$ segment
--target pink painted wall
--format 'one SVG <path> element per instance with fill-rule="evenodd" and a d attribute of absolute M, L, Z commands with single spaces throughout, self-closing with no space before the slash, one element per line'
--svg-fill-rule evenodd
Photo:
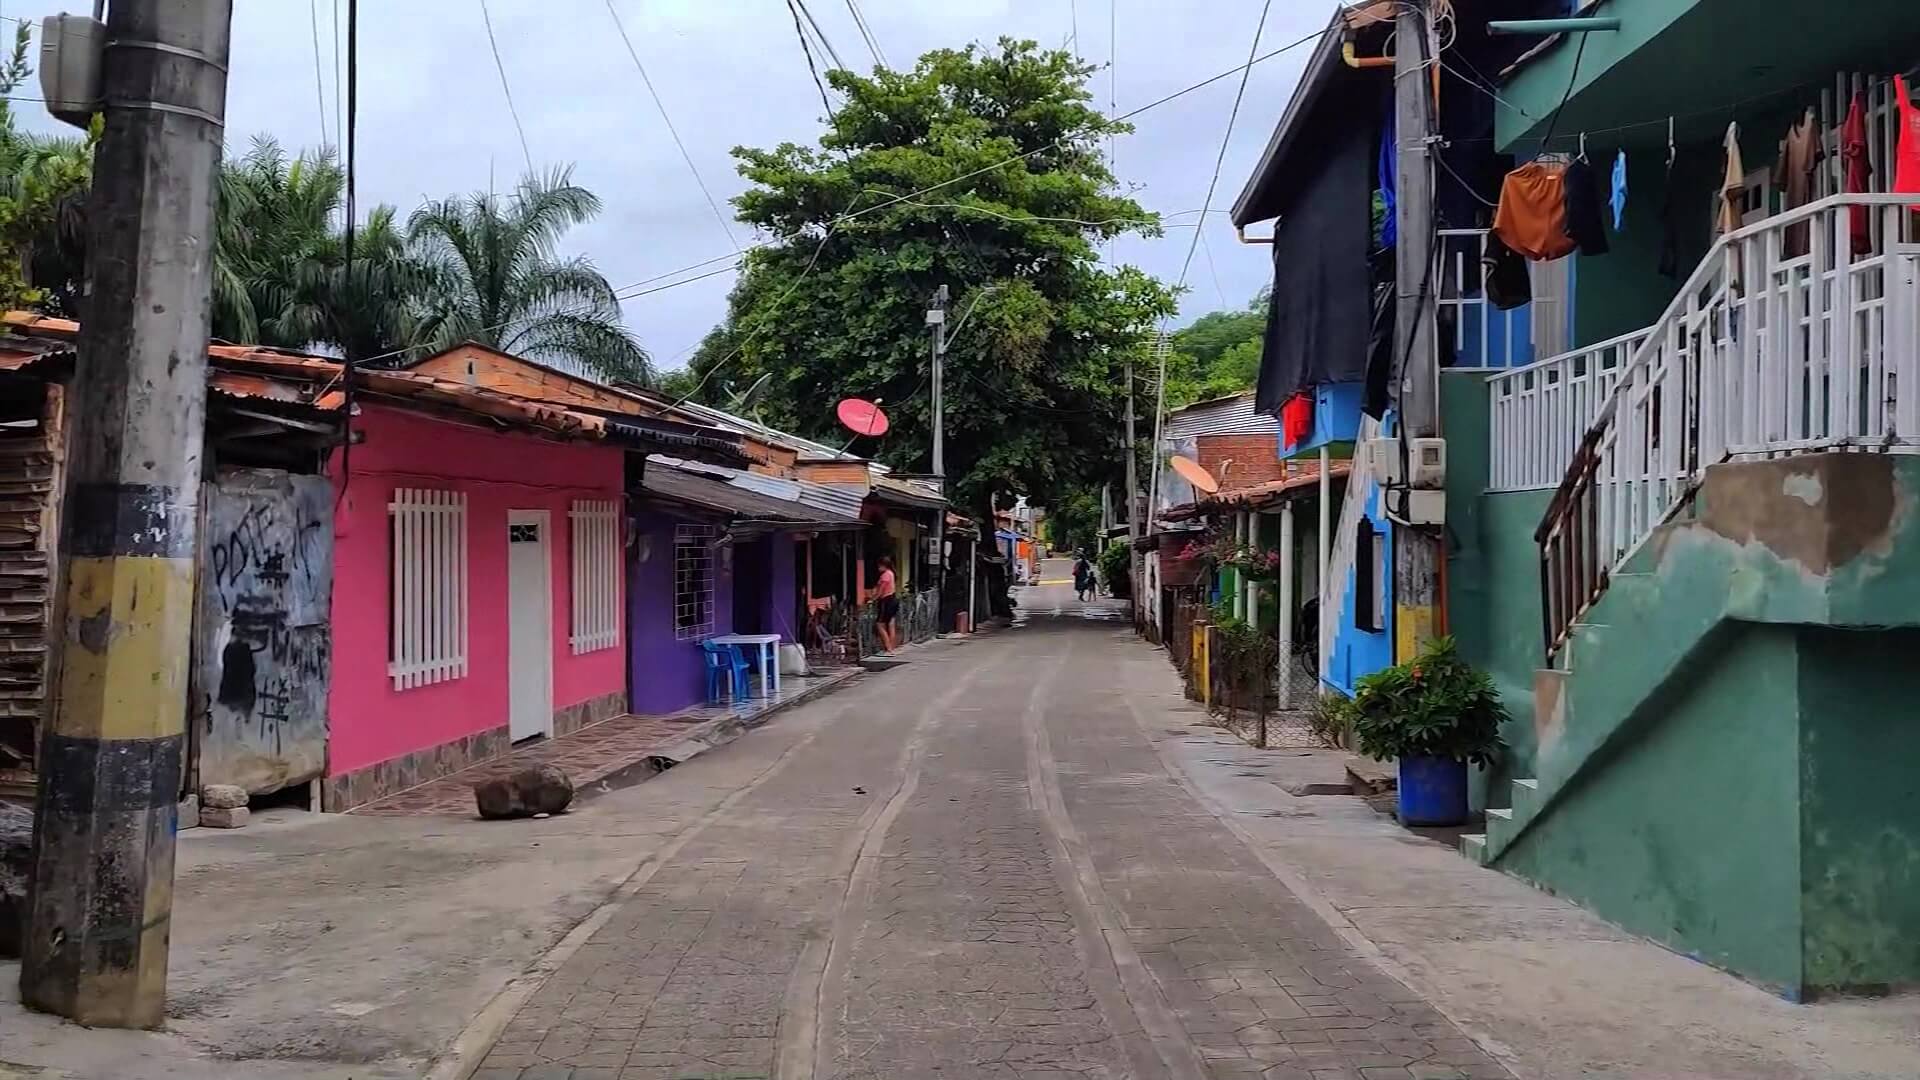
<path fill-rule="evenodd" d="M 577 656 L 571 650 L 571 577 L 569 511 L 574 499 L 622 500 L 623 452 L 618 446 L 558 443 L 520 434 L 497 433 L 377 405 L 366 405 L 353 426 L 366 440 L 351 449 L 349 489 L 336 511 L 329 775 L 335 776 L 508 723 L 507 520 L 509 510 L 547 510 L 551 569 L 554 710 L 625 688 L 625 643 Z M 467 676 L 398 692 L 387 674 L 391 617 L 389 605 L 390 533 L 387 505 L 395 487 L 433 488 L 467 493 L 469 623 Z M 330 463 L 337 488 L 341 480 L 338 451 Z"/>

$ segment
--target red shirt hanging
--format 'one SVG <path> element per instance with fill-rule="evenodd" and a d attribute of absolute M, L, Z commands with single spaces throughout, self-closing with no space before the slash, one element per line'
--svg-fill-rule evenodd
<path fill-rule="evenodd" d="M 1863 193 L 1868 191 L 1873 170 L 1869 151 L 1864 93 L 1855 93 L 1841 131 L 1840 152 L 1843 168 L 1843 191 L 1849 193 Z M 1851 247 L 1855 255 L 1871 252 L 1870 212 L 1866 206 L 1854 206 L 1850 212 Z"/>
<path fill-rule="evenodd" d="M 1314 401 L 1310 393 L 1301 392 L 1295 394 L 1284 403 L 1280 414 L 1283 447 L 1289 451 L 1303 444 L 1310 435 L 1313 421 Z"/>
<path fill-rule="evenodd" d="M 1908 84 L 1904 76 L 1896 76 L 1894 81 L 1898 110 L 1898 140 L 1894 181 L 1891 192 L 1920 194 L 1920 110 L 1912 101 Z M 1920 210 L 1920 204 L 1914 204 L 1911 209 Z"/>

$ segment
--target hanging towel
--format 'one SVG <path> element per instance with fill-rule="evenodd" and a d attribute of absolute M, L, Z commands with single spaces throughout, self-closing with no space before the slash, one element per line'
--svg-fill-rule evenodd
<path fill-rule="evenodd" d="M 1533 162 L 1509 172 L 1504 180 L 1492 230 L 1507 247 L 1526 257 L 1541 260 L 1558 259 L 1572 252 L 1576 245 L 1567 232 L 1567 210 L 1564 186 L 1564 166 Z"/>
<path fill-rule="evenodd" d="M 1745 199 L 1745 171 L 1739 144 L 1739 127 L 1737 121 L 1728 124 L 1723 140 L 1725 156 L 1725 168 L 1722 184 L 1716 195 L 1715 236 L 1736 230 L 1741 226 Z"/>
<path fill-rule="evenodd" d="M 1868 142 L 1865 95 L 1856 91 L 1840 134 L 1840 152 L 1843 169 L 1843 192 L 1862 193 L 1869 191 L 1873 169 Z M 1871 250 L 1870 210 L 1864 206 L 1855 206 L 1850 209 L 1851 246 L 1854 254 L 1868 254 Z"/>
<path fill-rule="evenodd" d="M 1906 76 L 1895 76 L 1894 83 L 1898 113 L 1898 143 L 1894 181 L 1891 191 L 1898 193 L 1920 193 L 1920 108 L 1913 102 Z M 1915 203 L 1909 208 L 1920 212 L 1920 203 Z"/>
<path fill-rule="evenodd" d="M 1379 247 L 1393 248 L 1397 240 L 1397 210 L 1396 205 L 1397 159 L 1393 113 L 1388 112 L 1383 125 L 1377 161 L 1377 184 L 1383 212 L 1379 234 Z"/>
<path fill-rule="evenodd" d="M 1578 157 L 1567 166 L 1563 174 L 1563 190 L 1566 203 L 1566 230 L 1582 255 L 1593 256 L 1607 254 L 1609 247 L 1606 236 L 1597 175 L 1585 157 Z"/>
<path fill-rule="evenodd" d="M 1290 451 L 1304 443 L 1311 433 L 1314 409 L 1314 398 L 1309 392 L 1298 392 L 1289 398 L 1283 406 L 1280 414 L 1282 433 L 1283 448 Z"/>
<path fill-rule="evenodd" d="M 1627 158 L 1625 150 L 1619 150 L 1612 166 L 1611 177 L 1610 207 L 1612 214 L 1614 231 L 1623 231 L 1624 215 L 1628 195 Z"/>

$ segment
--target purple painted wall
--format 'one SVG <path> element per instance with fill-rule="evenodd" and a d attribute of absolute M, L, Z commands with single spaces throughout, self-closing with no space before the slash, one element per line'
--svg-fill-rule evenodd
<path fill-rule="evenodd" d="M 674 622 L 674 536 L 676 524 L 700 522 L 647 511 L 638 520 L 628 569 L 630 606 L 629 647 L 632 711 L 638 714 L 670 714 L 705 700 L 704 663 L 699 642 L 676 640 Z M 715 562 L 713 634 L 724 634 L 732 631 L 733 574 L 724 556 Z"/>
<path fill-rule="evenodd" d="M 791 534 L 774 534 L 769 541 L 771 567 L 767 577 L 769 588 L 762 604 L 762 624 L 767 633 L 779 633 L 785 642 L 799 641 L 801 628 L 795 625 L 797 607 L 798 585 L 795 572 L 795 554 L 796 542 Z"/>

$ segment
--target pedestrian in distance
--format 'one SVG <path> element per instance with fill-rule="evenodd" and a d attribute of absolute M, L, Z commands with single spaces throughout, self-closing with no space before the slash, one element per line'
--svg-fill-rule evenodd
<path fill-rule="evenodd" d="M 878 561 L 880 569 L 876 591 L 876 630 L 880 637 L 883 652 L 892 652 L 898 646 L 897 616 L 899 607 L 895 574 L 890 556 L 882 555 Z"/>
<path fill-rule="evenodd" d="M 1090 563 L 1084 551 L 1077 556 L 1073 569 L 1074 586 L 1078 600 L 1086 601 L 1092 589 L 1093 571 Z"/>

